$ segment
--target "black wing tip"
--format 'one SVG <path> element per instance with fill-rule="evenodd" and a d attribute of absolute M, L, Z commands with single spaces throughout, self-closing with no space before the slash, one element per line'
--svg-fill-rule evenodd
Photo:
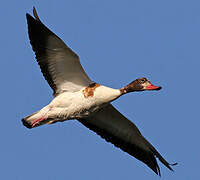
<path fill-rule="evenodd" d="M 150 164 L 148 163 L 147 162 L 147 166 L 150 167 L 150 169 L 154 171 L 157 175 L 161 177 L 161 173 L 160 168 L 155 157 L 153 157 L 154 159 Z M 153 161 L 155 163 L 151 164 Z"/>
<path fill-rule="evenodd" d="M 30 129 L 32 128 L 32 126 L 29 122 L 28 123 L 24 117 L 22 120 L 21 120 L 24 126 Z"/>
<path fill-rule="evenodd" d="M 164 164 L 167 168 L 173 172 L 174 172 L 174 171 L 171 166 L 175 166 L 179 164 L 177 163 L 169 163 L 167 164 L 168 165 Z"/>
<path fill-rule="evenodd" d="M 35 22 L 37 20 L 28 13 L 26 13 L 26 15 L 27 23 L 30 24 L 31 22 L 31 24 Z"/>
<path fill-rule="evenodd" d="M 157 175 L 161 177 L 161 174 L 159 166 L 157 165 L 155 168 L 151 168 Z M 174 171 L 170 166 L 175 166 L 179 164 L 177 163 L 171 163 L 173 164 L 168 164 L 169 166 L 167 166 L 169 170 L 171 170 L 173 173 Z"/>
<path fill-rule="evenodd" d="M 154 168 L 151 168 L 157 175 L 161 177 L 161 174 L 159 166 L 158 165 Z M 173 163 L 171 164 L 172 163 L 168 164 L 168 166 L 167 166 L 169 170 L 171 170 L 173 173 L 174 171 L 170 166 L 175 166 L 179 164 L 177 163 Z"/>
<path fill-rule="evenodd" d="M 33 7 L 33 11 L 36 11 L 36 9 L 34 5 Z"/>
<path fill-rule="evenodd" d="M 169 165 L 174 166 L 178 165 L 178 163 L 177 162 Z"/>
<path fill-rule="evenodd" d="M 153 168 L 151 167 L 150 166 L 151 170 L 153 170 L 153 172 L 157 174 L 157 175 L 161 177 L 161 174 L 159 166 L 157 166 Z"/>
<path fill-rule="evenodd" d="M 28 19 L 33 18 L 29 13 L 26 13 L 26 18 Z"/>
<path fill-rule="evenodd" d="M 41 22 L 35 7 L 33 5 L 33 14 L 35 18 L 35 20 L 39 21 L 40 22 Z"/>
<path fill-rule="evenodd" d="M 156 174 L 161 177 L 161 174 L 159 166 L 157 166 L 157 173 Z"/>
<path fill-rule="evenodd" d="M 28 13 L 26 13 L 26 18 L 29 19 L 33 19 L 39 21 L 40 21 L 38 14 L 35 7 L 33 5 L 33 14 L 35 18 L 34 18 Z"/>
<path fill-rule="evenodd" d="M 179 164 L 177 163 L 171 163 L 173 164 L 169 164 L 169 168 L 170 167 L 169 169 L 174 172 L 174 171 L 170 166 L 175 166 Z"/>

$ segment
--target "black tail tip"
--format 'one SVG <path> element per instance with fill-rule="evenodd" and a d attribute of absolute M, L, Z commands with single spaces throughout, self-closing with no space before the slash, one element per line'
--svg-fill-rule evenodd
<path fill-rule="evenodd" d="M 28 128 L 31 129 L 32 127 L 32 125 L 28 122 L 24 119 L 26 118 L 23 118 L 22 121 L 23 125 Z"/>

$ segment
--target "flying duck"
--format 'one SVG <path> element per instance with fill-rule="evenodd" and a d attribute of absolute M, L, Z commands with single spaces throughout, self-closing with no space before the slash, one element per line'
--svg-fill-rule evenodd
<path fill-rule="evenodd" d="M 101 85 L 91 80 L 85 72 L 80 63 L 79 58 L 63 41 L 42 23 L 38 16 L 35 8 L 33 8 L 33 13 L 34 17 L 27 13 L 26 15 L 28 26 L 28 31 L 30 42 L 35 53 L 37 61 L 45 78 L 52 89 L 54 98 L 49 104 L 38 111 L 22 119 L 23 125 L 29 128 L 34 128 L 46 124 L 50 124 L 58 122 L 62 122 L 68 120 L 75 119 L 91 130 L 95 132 L 107 141 L 112 143 L 126 152 L 144 163 L 157 174 L 160 175 L 160 169 L 157 163 L 156 157 L 170 170 L 173 171 L 171 166 L 176 164 L 169 164 L 161 155 L 143 136 L 134 123 L 133 123 L 120 113 L 111 103 L 113 101 L 123 95 L 131 92 L 142 91 L 160 90 L 162 87 L 153 85 L 147 78 L 139 78 L 127 85 L 119 89 L 115 89 Z"/>

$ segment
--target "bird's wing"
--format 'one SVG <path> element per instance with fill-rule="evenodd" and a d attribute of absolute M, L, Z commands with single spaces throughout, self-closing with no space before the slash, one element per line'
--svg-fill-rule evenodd
<path fill-rule="evenodd" d="M 165 160 L 151 144 L 144 138 L 135 124 L 134 124 L 125 117 L 110 104 L 108 105 L 103 108 L 98 112 L 90 117 L 77 120 L 80 122 L 85 126 L 91 130 L 95 132 L 107 141 L 112 143 L 117 147 L 121 148 L 122 150 L 126 152 L 143 162 L 153 170 L 156 174 L 160 175 L 160 170 L 155 157 L 157 157 L 165 166 L 171 170 L 172 170 L 169 163 Z"/>
<path fill-rule="evenodd" d="M 79 58 L 62 40 L 46 27 L 40 20 L 36 12 L 35 8 L 33 9 L 34 19 L 31 15 L 27 14 L 26 15 L 28 26 L 28 31 L 30 42 L 35 53 L 37 61 L 45 78 L 54 92 L 54 95 L 58 94 L 64 91 L 74 92 L 79 90 L 83 87 L 87 86 L 92 82 L 87 75 L 83 69 L 80 63 Z"/>

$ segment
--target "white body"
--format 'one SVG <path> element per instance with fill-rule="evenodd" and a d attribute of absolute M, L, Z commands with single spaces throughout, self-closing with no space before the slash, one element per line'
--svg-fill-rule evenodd
<path fill-rule="evenodd" d="M 46 106 L 32 116 L 31 116 L 29 120 L 35 119 L 43 117 L 46 119 L 52 119 L 50 123 L 57 121 L 62 121 L 72 119 L 76 119 L 86 117 L 97 111 L 99 109 L 104 105 L 114 100 L 120 96 L 121 95 L 120 90 L 116 89 L 114 89 L 104 86 L 99 86 L 94 90 L 93 95 L 94 96 L 85 97 L 83 92 L 85 88 L 81 89 L 80 91 L 74 92 L 64 92 L 54 98 L 49 105 Z"/>

